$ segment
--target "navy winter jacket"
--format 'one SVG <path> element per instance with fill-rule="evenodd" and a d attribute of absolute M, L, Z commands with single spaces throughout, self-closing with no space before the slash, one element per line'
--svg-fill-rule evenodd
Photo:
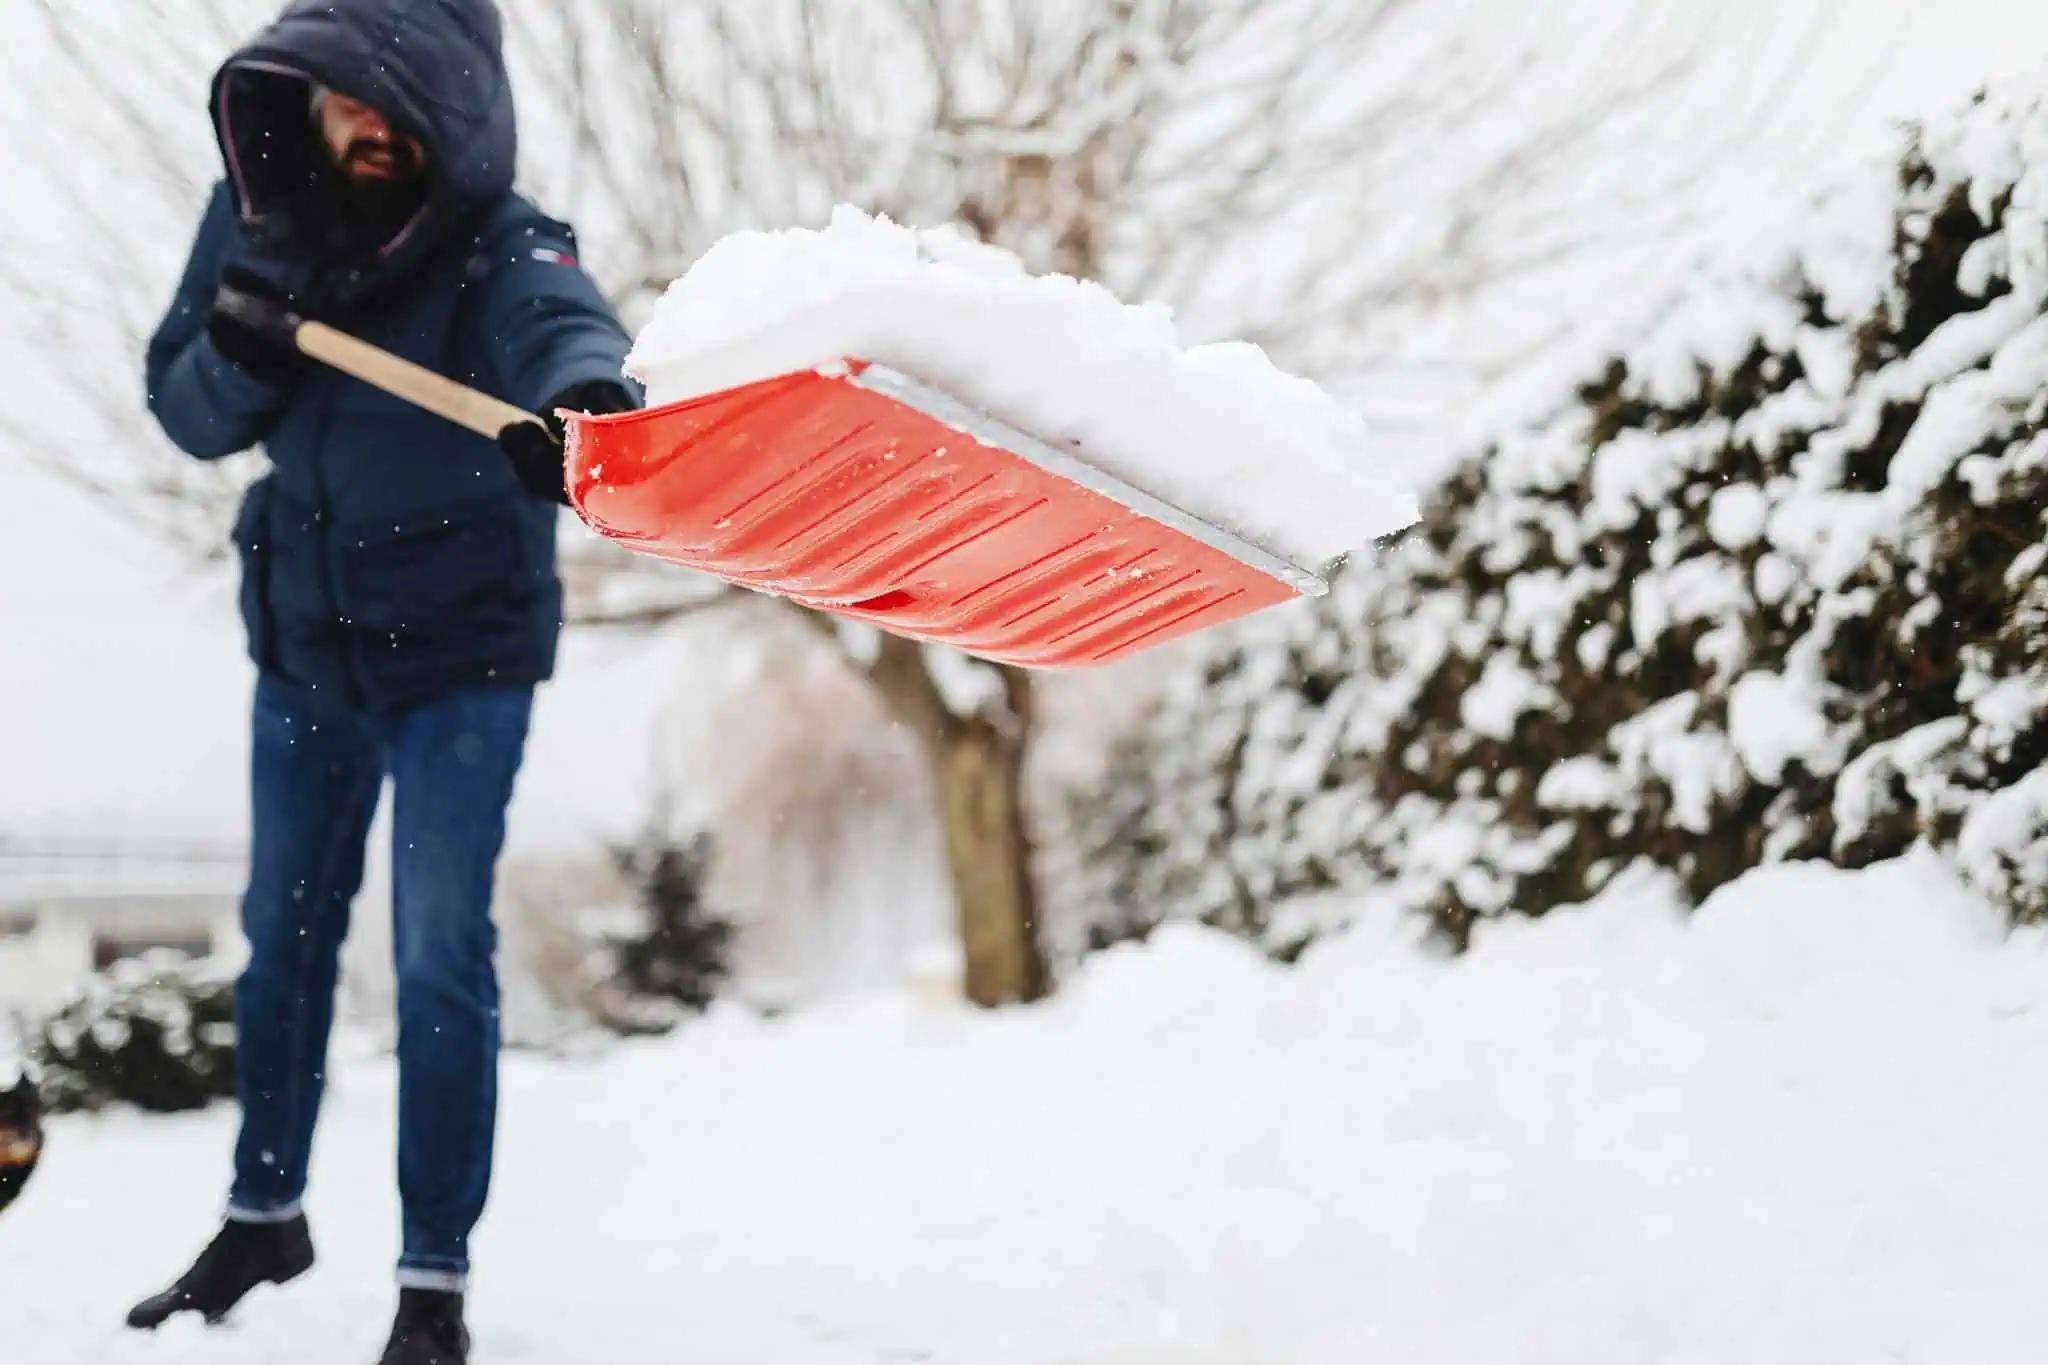
<path fill-rule="evenodd" d="M 228 174 L 209 204 L 181 284 L 147 354 L 148 404 L 172 440 L 196 457 L 210 460 L 262 444 L 272 467 L 245 501 L 234 536 L 243 564 L 242 609 L 257 664 L 302 685 L 331 690 L 370 710 L 400 709 L 476 683 L 536 683 L 552 673 L 563 601 L 555 567 L 556 508 L 527 495 L 497 445 L 315 364 L 291 381 L 270 383 L 224 358 L 204 328 L 224 267 L 253 271 L 288 291 L 297 310 L 533 411 L 574 383 L 620 379 L 628 338 L 576 259 L 572 232 L 511 191 L 517 138 L 497 11 L 489 0 L 300 0 L 216 76 L 212 108 Z M 424 143 L 430 180 L 422 208 L 393 238 L 339 258 L 300 222 L 310 157 L 324 155 L 310 123 L 313 82 L 365 102 Z"/>

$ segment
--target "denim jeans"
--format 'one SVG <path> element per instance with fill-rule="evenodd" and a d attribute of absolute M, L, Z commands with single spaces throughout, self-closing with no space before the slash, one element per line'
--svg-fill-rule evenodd
<path fill-rule="evenodd" d="M 243 1114 L 228 1215 L 239 1221 L 281 1221 L 295 1215 L 306 1186 L 312 1140 L 322 1093 L 340 949 L 360 882 L 369 826 L 386 777 L 393 787 L 393 933 L 398 1005 L 399 1116 L 398 1175 L 403 1211 L 402 1285 L 459 1291 L 467 1282 L 469 1235 L 484 1206 L 492 1166 L 499 1042 L 499 1002 L 490 905 L 506 810 L 523 755 L 533 697 L 531 686 L 479 687 L 395 714 L 368 714 L 266 674 L 255 690 L 252 753 L 252 863 L 242 917 L 251 958 L 236 987 L 238 1092 Z"/>

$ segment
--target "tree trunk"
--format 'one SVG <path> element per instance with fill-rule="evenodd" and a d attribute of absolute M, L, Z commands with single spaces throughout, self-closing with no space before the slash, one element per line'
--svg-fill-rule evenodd
<path fill-rule="evenodd" d="M 918 735 L 932 775 L 944 834 L 964 967 L 963 991 L 972 1002 L 987 1007 L 1032 1001 L 1047 993 L 1048 974 L 1037 937 L 1038 909 L 1030 840 L 1023 802 L 1023 772 L 1032 716 L 1029 675 L 1018 669 L 1000 668 L 1005 705 L 1001 715 L 955 716 L 931 675 L 919 645 L 886 635 L 869 673 L 893 713 Z"/>
<path fill-rule="evenodd" d="M 1045 993 L 1046 971 L 1037 940 L 1036 892 L 1031 873 L 1031 849 L 1022 804 L 1023 737 L 979 719 L 957 724 L 937 748 L 934 769 L 965 966 L 964 987 L 970 1001 L 989 1007 L 1035 1000 Z"/>

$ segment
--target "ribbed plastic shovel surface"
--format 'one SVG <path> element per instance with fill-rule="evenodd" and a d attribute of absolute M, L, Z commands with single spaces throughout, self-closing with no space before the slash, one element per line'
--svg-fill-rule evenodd
<path fill-rule="evenodd" d="M 576 511 L 596 530 L 639 551 L 903 635 L 1030 668 L 1104 664 L 1257 610 L 1327 590 L 1319 578 L 1092 468 L 1085 461 L 967 407 L 928 385 L 880 366 L 850 362 L 842 375 L 802 372 L 638 413 L 569 419 L 569 489 Z"/>

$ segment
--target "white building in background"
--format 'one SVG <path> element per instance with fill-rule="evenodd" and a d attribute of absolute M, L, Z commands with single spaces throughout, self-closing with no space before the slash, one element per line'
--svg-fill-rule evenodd
<path fill-rule="evenodd" d="M 155 847 L 70 844 L 14 846 L 0 840 L 0 1013 L 16 1012 L 33 1017 L 62 1005 L 91 973 L 118 960 L 154 950 L 168 950 L 192 957 L 238 957 L 243 950 L 238 911 L 246 861 L 237 851 L 184 846 Z"/>

